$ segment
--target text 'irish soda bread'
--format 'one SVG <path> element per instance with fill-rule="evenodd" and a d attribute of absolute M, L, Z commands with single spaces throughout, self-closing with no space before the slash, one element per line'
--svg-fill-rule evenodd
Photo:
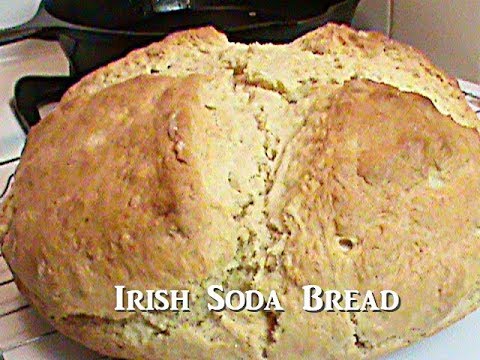
<path fill-rule="evenodd" d="M 417 51 L 374 33 L 357 32 L 345 26 L 327 25 L 287 45 L 247 45 L 229 42 L 225 36 L 210 27 L 178 33 L 92 73 L 69 90 L 56 110 L 32 129 L 16 177 L 14 188 L 2 214 L 3 252 L 16 275 L 16 282 L 35 307 L 61 332 L 106 355 L 125 358 L 158 359 L 372 359 L 437 332 L 477 308 L 480 300 L 480 152 L 479 121 L 466 103 L 455 81 L 444 75 Z M 317 284 L 324 289 L 391 290 L 397 291 L 403 302 L 396 312 L 307 312 L 302 309 L 302 285 Z M 189 289 L 191 312 L 115 312 L 115 284 L 131 289 Z M 285 312 L 208 311 L 206 288 L 219 283 L 226 289 L 256 289 L 267 295 L 275 289 Z"/>

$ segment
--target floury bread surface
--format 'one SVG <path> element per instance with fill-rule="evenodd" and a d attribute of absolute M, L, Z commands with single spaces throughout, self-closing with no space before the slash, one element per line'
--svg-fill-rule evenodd
<path fill-rule="evenodd" d="M 63 333 L 104 354 L 116 357 L 151 359 L 349 359 L 374 358 L 428 336 L 466 315 L 479 305 L 480 271 L 480 144 L 478 119 L 467 105 L 457 85 L 415 50 L 375 34 L 354 31 L 344 26 L 327 25 L 287 45 L 232 44 L 212 27 L 178 33 L 88 75 L 67 93 L 56 110 L 32 130 L 18 170 L 13 192 L 2 213 L 3 251 L 16 276 L 17 284 L 38 310 Z M 395 290 L 403 300 L 399 311 L 388 313 L 308 313 L 302 310 L 302 285 L 316 284 L 325 289 Z M 125 285 L 127 289 L 190 289 L 192 312 L 133 313 L 115 312 L 115 285 Z M 205 291 L 210 284 L 222 284 L 227 289 L 277 290 L 285 313 L 208 312 Z"/>

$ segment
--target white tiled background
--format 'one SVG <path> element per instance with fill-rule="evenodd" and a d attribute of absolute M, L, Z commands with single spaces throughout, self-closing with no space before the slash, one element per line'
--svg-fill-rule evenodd
<path fill-rule="evenodd" d="M 390 35 L 395 39 L 408 43 L 422 50 L 438 65 L 445 69 L 454 76 L 479 83 L 480 79 L 480 0 L 361 0 L 355 19 L 355 26 L 379 30 Z"/>

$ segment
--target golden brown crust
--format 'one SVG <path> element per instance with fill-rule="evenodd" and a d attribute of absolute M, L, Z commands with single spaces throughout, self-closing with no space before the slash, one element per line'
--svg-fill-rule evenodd
<path fill-rule="evenodd" d="M 145 77 L 113 87 L 93 98 L 83 98 L 61 105 L 55 113 L 32 130 L 15 185 L 16 192 L 24 195 L 15 200 L 17 212 L 11 227 L 12 231 L 4 244 L 12 266 L 25 285 L 38 294 L 46 294 L 45 303 L 52 307 L 46 311 L 62 316 L 66 313 L 119 317 L 126 315 L 108 309 L 115 299 L 110 284 L 124 284 L 129 288 L 148 289 L 154 285 L 163 288 L 187 287 L 189 282 L 213 272 L 219 260 L 231 258 L 236 239 L 223 236 L 220 224 L 228 224 L 229 218 L 222 219 L 221 209 L 209 209 L 198 179 L 199 172 L 193 148 L 197 134 L 191 134 L 191 124 L 201 113 L 196 108 L 196 89 L 200 80 L 194 77 L 179 80 L 159 77 Z M 209 241 L 223 244 L 216 255 L 208 253 Z M 172 261 L 173 253 L 184 254 Z M 22 243 L 13 242 L 13 237 Z"/>
<path fill-rule="evenodd" d="M 294 290 L 304 284 L 321 284 L 328 289 L 358 289 L 363 293 L 367 290 L 393 289 L 402 296 L 402 306 L 398 311 L 381 316 L 377 313 L 351 313 L 358 348 L 369 358 L 415 341 L 438 330 L 438 326 L 447 318 L 449 323 L 465 315 L 457 310 L 463 300 L 463 312 L 478 306 L 479 254 L 478 225 L 480 214 L 476 199 L 480 199 L 480 182 L 471 180 L 480 169 L 479 136 L 475 130 L 463 128 L 438 113 L 429 100 L 380 84 L 356 80 L 348 83 L 332 95 L 328 106 L 322 103 L 315 105 L 304 129 L 290 144 L 287 150 L 291 159 L 277 176 L 275 198 L 269 213 L 284 237 L 285 270 Z M 299 348 L 298 323 L 308 323 L 313 330 L 315 321 L 293 304 L 280 318 L 279 323 L 283 330 L 278 340 L 279 354 L 290 348 Z M 340 239 L 350 241 L 351 248 L 342 248 Z M 342 323 L 339 318 L 335 323 L 337 330 Z M 317 338 L 313 332 L 303 338 Z M 310 351 L 321 351 L 318 344 Z M 350 358 L 345 354 L 334 358 Z M 329 323 L 323 319 L 322 326 Z"/>
<path fill-rule="evenodd" d="M 254 44 L 248 47 L 242 44 L 229 43 L 225 35 L 209 27 L 174 33 L 161 42 L 155 43 L 144 49 L 134 51 L 126 57 L 93 72 L 71 88 L 64 97 L 64 101 L 83 94 L 91 94 L 105 87 L 142 74 L 157 73 L 172 76 L 183 76 L 194 73 L 213 75 L 227 72 L 244 73 L 248 82 L 278 90 L 295 102 L 300 94 L 304 94 L 315 84 L 334 83 L 341 84 L 352 79 L 361 78 L 383 83 L 396 87 L 403 91 L 417 93 L 430 99 L 441 113 L 452 116 L 454 120 L 464 126 L 480 128 L 479 120 L 470 109 L 456 81 L 432 64 L 430 60 L 419 51 L 410 46 L 394 41 L 379 33 L 354 30 L 344 25 L 329 24 L 309 33 L 294 41 L 286 47 Z"/>
<path fill-rule="evenodd" d="M 480 145 L 477 120 L 454 83 L 414 50 L 378 35 L 356 32 L 344 26 L 328 25 L 288 45 L 233 44 L 211 27 L 175 34 L 89 75 L 67 93 L 57 109 L 32 130 L 17 175 L 13 196 L 0 219 L 5 257 L 15 272 L 20 289 L 61 332 L 106 355 L 130 358 L 277 358 L 348 359 L 376 357 L 436 332 L 476 308 L 479 304 L 480 182 L 472 181 L 480 171 Z M 301 310 L 301 286 L 309 283 L 332 289 L 391 289 L 399 292 L 403 302 L 399 312 L 386 314 L 308 313 Z M 114 284 L 132 289 L 189 288 L 194 299 L 191 313 L 115 313 Z M 206 286 L 221 283 L 228 289 L 277 290 L 286 313 L 207 312 Z M 351 242 L 351 248 L 341 248 L 339 238 Z"/>
<path fill-rule="evenodd" d="M 394 86 L 403 91 L 414 92 L 429 98 L 441 113 L 452 116 L 454 120 L 465 126 L 479 128 L 478 119 L 469 107 L 455 79 L 450 77 L 438 68 L 423 54 L 417 49 L 390 39 L 381 33 L 374 32 L 356 31 L 344 25 L 327 24 L 326 26 L 317 29 L 294 41 L 292 45 L 319 55 L 333 56 L 339 64 L 353 63 L 352 70 L 356 73 L 354 77 L 364 78 Z"/>
<path fill-rule="evenodd" d="M 226 36 L 211 27 L 202 28 L 179 32 L 168 35 L 163 41 L 154 43 L 144 48 L 133 51 L 125 57 L 109 64 L 99 69 L 84 77 L 81 81 L 70 88 L 63 97 L 64 102 L 81 95 L 89 94 L 110 85 L 120 81 L 143 74 L 156 73 L 157 69 L 151 65 L 149 60 L 152 58 L 165 62 L 162 65 L 168 68 L 171 64 L 165 64 L 170 61 L 175 63 L 179 48 L 191 54 L 195 51 L 203 51 L 207 53 L 214 49 L 223 49 L 229 44 Z M 196 61 L 193 57 L 191 60 Z"/>

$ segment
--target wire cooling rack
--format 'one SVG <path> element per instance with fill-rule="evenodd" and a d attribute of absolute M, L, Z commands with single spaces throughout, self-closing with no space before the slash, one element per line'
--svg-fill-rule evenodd
<path fill-rule="evenodd" d="M 0 360 L 61 359 L 95 360 L 109 358 L 95 353 L 67 339 L 40 317 L 19 292 L 16 286 L 11 272 L 2 254 L 0 254 Z"/>
<path fill-rule="evenodd" d="M 11 272 L 2 254 L 0 253 L 0 347 L 0 360 L 61 359 L 95 360 L 109 358 L 95 353 L 67 339 L 60 334 L 37 314 L 35 310 L 31 307 L 19 292 L 16 286 Z M 4 166 L 2 161 L 0 166 Z"/>
<path fill-rule="evenodd" d="M 66 339 L 40 317 L 19 292 L 16 286 L 11 272 L 2 254 L 0 254 L 0 360 L 37 359 L 36 354 L 42 354 L 41 359 L 92 359 L 92 360 L 109 358 L 96 354 L 71 341 Z M 3 184 L 0 184 L 0 203 L 5 199 L 14 180 L 15 171 L 21 157 L 15 157 L 0 161 L 0 170 L 10 172 Z M 467 100 L 480 118 L 480 86 L 470 83 L 461 81 L 460 84 Z"/>

